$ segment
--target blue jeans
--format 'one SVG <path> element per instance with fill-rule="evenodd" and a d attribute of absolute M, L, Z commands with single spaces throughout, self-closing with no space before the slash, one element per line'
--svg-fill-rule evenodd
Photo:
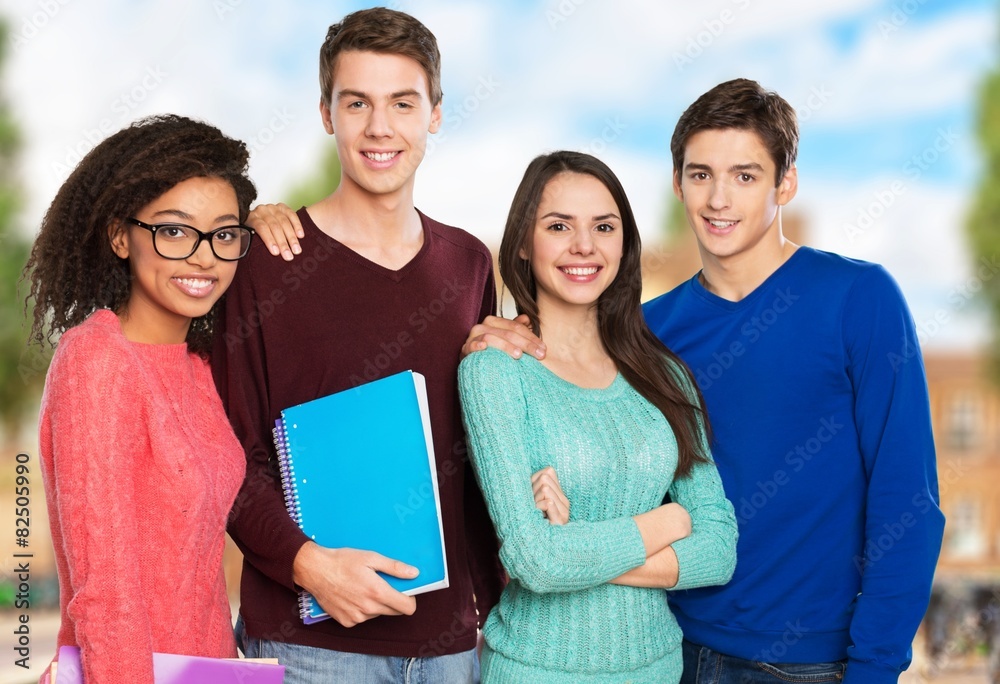
<path fill-rule="evenodd" d="M 246 657 L 275 658 L 286 668 L 283 684 L 479 684 L 479 661 L 475 649 L 458 654 L 420 658 L 389 657 L 350 653 L 283 642 L 255 639 L 247 634 L 240 616 L 235 627 L 236 642 Z"/>
<path fill-rule="evenodd" d="M 846 660 L 823 663 L 764 663 L 722 654 L 684 639 L 682 648 L 684 665 L 681 684 L 778 684 L 801 683 L 815 684 L 842 681 L 846 668 Z"/>

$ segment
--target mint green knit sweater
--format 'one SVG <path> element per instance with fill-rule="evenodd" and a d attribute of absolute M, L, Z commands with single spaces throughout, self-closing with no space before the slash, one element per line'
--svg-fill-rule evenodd
<path fill-rule="evenodd" d="M 644 544 L 632 517 L 661 505 L 666 492 L 691 513 L 693 534 L 673 544 L 679 563 L 678 590 L 727 582 L 735 566 L 736 522 L 714 465 L 697 465 L 689 478 L 674 481 L 678 447 L 665 417 L 619 375 L 607 389 L 584 389 L 561 379 L 527 354 L 517 361 L 499 350 L 489 349 L 466 356 L 459 367 L 459 384 L 472 461 L 501 543 L 500 556 L 511 580 L 486 622 L 482 678 L 484 683 L 678 682 L 681 672 L 680 631 L 669 609 L 665 591 L 614 585 L 608 581 L 645 562 Z M 533 472 L 552 465 L 571 504 L 570 522 L 563 526 L 551 525 L 535 507 L 530 478 Z"/>

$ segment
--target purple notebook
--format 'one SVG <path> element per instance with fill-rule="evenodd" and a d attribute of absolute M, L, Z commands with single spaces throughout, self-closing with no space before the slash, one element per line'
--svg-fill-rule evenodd
<path fill-rule="evenodd" d="M 263 663 L 158 653 L 153 653 L 154 684 L 283 684 L 284 666 Z M 83 684 L 80 649 L 74 646 L 64 646 L 59 649 L 57 673 L 54 684 Z"/>

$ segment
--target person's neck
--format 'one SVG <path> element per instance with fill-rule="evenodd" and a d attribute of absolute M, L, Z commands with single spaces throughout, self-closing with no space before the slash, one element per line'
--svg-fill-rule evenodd
<path fill-rule="evenodd" d="M 748 251 L 720 258 L 701 250 L 703 267 L 700 277 L 701 284 L 710 292 L 728 301 L 737 302 L 742 300 L 757 288 L 792 256 L 799 247 L 785 238 L 779 230 L 776 239 L 767 242 L 763 241 Z"/>
<path fill-rule="evenodd" d="M 342 183 L 332 194 L 306 210 L 321 230 L 363 256 L 388 268 L 396 269 L 408 262 L 419 250 L 423 242 L 423 231 L 421 221 L 413 203 L 412 183 L 394 193 L 380 194 L 370 193 L 351 183 Z"/>
<path fill-rule="evenodd" d="M 596 307 L 545 307 L 539 303 L 539 324 L 541 336 L 547 350 L 543 363 L 547 368 L 565 380 L 584 387 L 600 388 L 607 387 L 614 379 L 617 369 L 602 341 L 598 325 Z"/>
<path fill-rule="evenodd" d="M 158 311 L 145 301 L 134 296 L 116 312 L 123 334 L 128 341 L 146 344 L 180 344 L 185 343 L 192 318 L 176 315 L 168 315 Z"/>

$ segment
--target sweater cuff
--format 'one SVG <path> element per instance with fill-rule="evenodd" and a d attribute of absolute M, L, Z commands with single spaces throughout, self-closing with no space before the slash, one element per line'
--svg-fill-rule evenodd
<path fill-rule="evenodd" d="M 871 662 L 848 659 L 845 675 L 842 684 L 897 684 L 901 672 L 896 668 Z"/>
<path fill-rule="evenodd" d="M 677 558 L 678 566 L 678 581 L 670 590 L 675 591 L 721 584 L 726 582 L 730 578 L 735 567 L 735 558 L 720 558 L 717 549 L 708 549 L 700 543 L 698 537 L 691 536 L 680 540 L 671 545 Z M 712 553 L 707 551 L 717 551 Z"/>

